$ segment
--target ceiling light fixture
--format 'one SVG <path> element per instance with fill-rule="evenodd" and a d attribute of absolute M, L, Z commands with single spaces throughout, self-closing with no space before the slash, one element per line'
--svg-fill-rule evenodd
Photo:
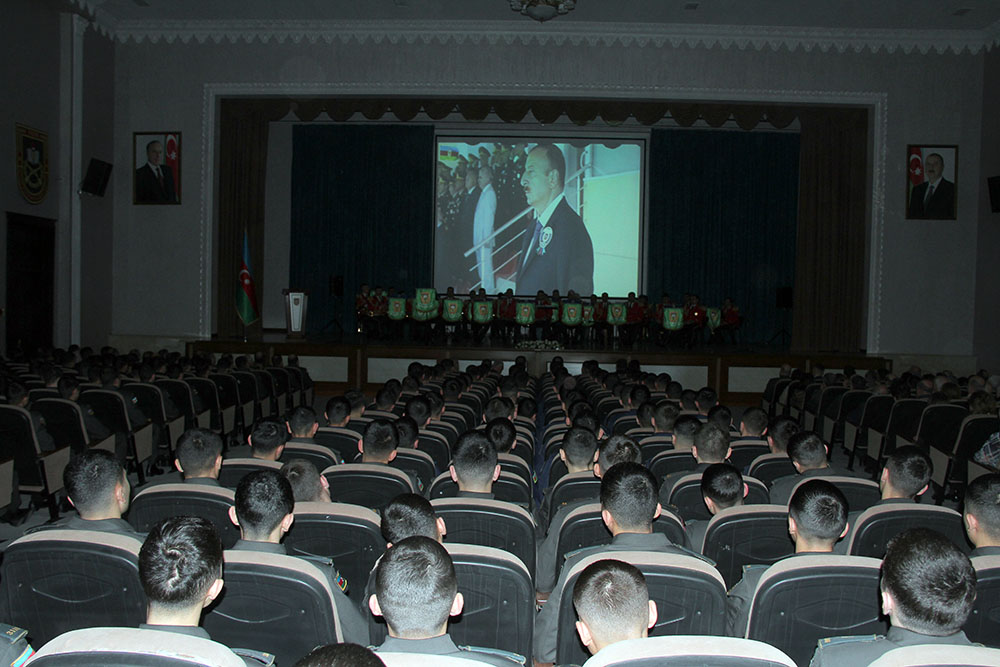
<path fill-rule="evenodd" d="M 509 0 L 511 9 L 541 22 L 551 19 L 560 14 L 565 14 L 575 8 L 576 0 Z"/>

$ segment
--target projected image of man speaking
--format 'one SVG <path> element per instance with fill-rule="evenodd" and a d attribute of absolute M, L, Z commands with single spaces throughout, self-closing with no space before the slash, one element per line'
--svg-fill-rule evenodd
<path fill-rule="evenodd" d="M 528 205 L 533 209 L 534 215 L 524 216 L 528 220 L 516 278 L 516 294 L 532 295 L 543 289 L 547 294 L 556 288 L 565 295 L 571 289 L 582 295 L 593 294 L 594 256 L 592 240 L 581 218 L 566 201 L 563 192 L 566 174 L 566 161 L 560 149 L 552 144 L 540 143 L 529 152 L 520 182 Z"/>

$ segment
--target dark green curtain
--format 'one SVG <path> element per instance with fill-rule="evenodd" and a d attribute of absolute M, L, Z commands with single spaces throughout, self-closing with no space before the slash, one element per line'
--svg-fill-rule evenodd
<path fill-rule="evenodd" d="M 666 292 L 678 303 L 684 293 L 696 293 L 704 305 L 719 307 L 726 296 L 734 298 L 745 318 L 743 334 L 744 342 L 767 342 L 780 328 L 790 328 L 790 314 L 776 309 L 776 289 L 794 285 L 799 169 L 799 134 L 787 133 L 653 129 L 649 159 L 649 219 L 647 223 L 647 294 L 654 303 Z"/>
<path fill-rule="evenodd" d="M 311 291 L 307 329 L 316 333 L 336 315 L 348 332 L 355 327 L 354 296 L 362 283 L 405 290 L 411 297 L 414 289 L 432 283 L 434 127 L 422 125 L 301 125 L 293 129 L 290 285 Z M 343 275 L 344 283 L 343 298 L 331 295 L 333 277 Z"/>

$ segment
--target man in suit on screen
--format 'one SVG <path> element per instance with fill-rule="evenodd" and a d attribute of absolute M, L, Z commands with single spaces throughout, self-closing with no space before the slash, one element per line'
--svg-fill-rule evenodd
<path fill-rule="evenodd" d="M 565 293 L 571 289 L 581 294 L 593 293 L 594 254 L 591 238 L 579 215 L 567 203 L 563 193 L 566 173 L 566 163 L 562 151 L 553 144 L 539 144 L 528 153 L 521 182 L 527 202 L 534 210 L 530 216 L 523 242 L 516 284 L 517 294 L 533 294 L 540 290 L 549 291 L 555 288 Z"/>

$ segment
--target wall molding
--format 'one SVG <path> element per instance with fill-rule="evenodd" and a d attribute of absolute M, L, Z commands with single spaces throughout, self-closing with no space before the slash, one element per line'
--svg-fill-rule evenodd
<path fill-rule="evenodd" d="M 553 97 L 595 96 L 595 89 L 608 96 L 681 100 L 771 103 L 825 104 L 846 104 L 872 108 L 872 156 L 871 217 L 868 282 L 869 292 L 866 350 L 871 354 L 878 353 L 881 324 L 882 269 L 884 248 L 885 194 L 888 117 L 888 96 L 886 92 L 782 89 L 747 89 L 606 84 L 598 86 L 575 87 L 536 83 L 511 82 L 469 83 L 418 82 L 410 81 L 365 82 L 331 81 L 321 83 L 235 82 L 205 83 L 203 88 L 200 229 L 200 298 L 199 333 L 202 338 L 210 338 L 213 301 L 212 284 L 214 253 L 212 246 L 213 231 L 217 223 L 215 209 L 215 148 L 217 144 L 217 110 L 220 97 L 251 96 L 377 95 L 494 95 L 501 93 L 523 95 L 528 88 Z"/>

